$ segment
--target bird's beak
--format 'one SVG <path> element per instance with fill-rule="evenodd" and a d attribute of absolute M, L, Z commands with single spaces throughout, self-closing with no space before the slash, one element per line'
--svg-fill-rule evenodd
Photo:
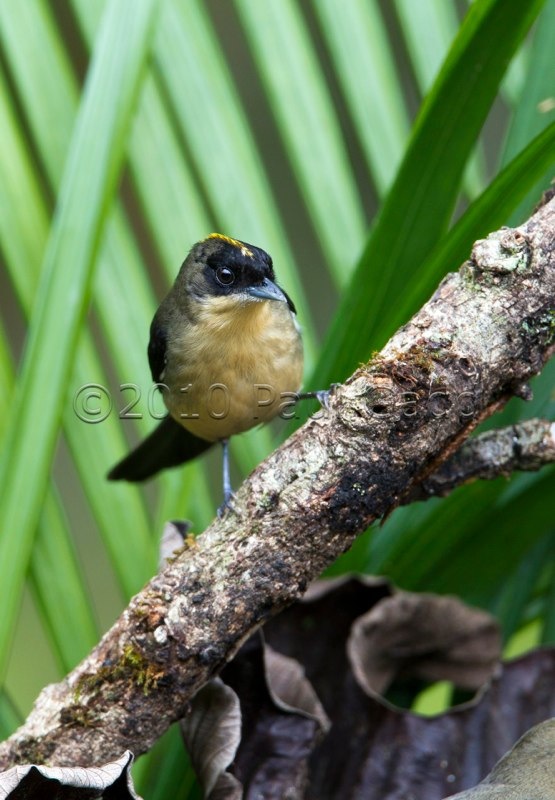
<path fill-rule="evenodd" d="M 246 290 L 249 295 L 258 299 L 273 300 L 287 302 L 287 298 L 283 291 L 272 281 L 266 277 L 263 282 L 256 286 L 251 286 Z"/>

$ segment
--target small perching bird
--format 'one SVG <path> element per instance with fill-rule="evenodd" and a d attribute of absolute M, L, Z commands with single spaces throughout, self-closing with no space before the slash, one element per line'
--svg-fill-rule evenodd
<path fill-rule="evenodd" d="M 293 302 L 276 282 L 271 257 L 262 249 L 218 233 L 214 233 L 193 246 L 182 266 L 171 290 L 158 309 L 151 325 L 148 355 L 153 381 L 160 385 L 169 414 L 141 444 L 113 468 L 107 477 L 112 480 L 143 481 L 163 469 L 181 464 L 195 457 L 219 440 L 223 445 L 224 507 L 229 506 L 232 495 L 229 477 L 228 441 L 230 437 L 272 419 L 299 397 L 303 368 L 303 347 Z"/>

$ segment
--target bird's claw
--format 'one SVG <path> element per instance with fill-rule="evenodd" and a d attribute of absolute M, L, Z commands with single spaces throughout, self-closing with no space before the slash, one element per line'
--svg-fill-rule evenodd
<path fill-rule="evenodd" d="M 234 505 L 233 504 L 233 500 L 236 495 L 232 492 L 231 492 L 225 496 L 222 504 L 218 507 L 217 511 L 217 515 L 220 520 L 229 512 L 237 513 Z"/>
<path fill-rule="evenodd" d="M 302 393 L 298 395 L 298 400 L 307 399 L 317 399 L 320 404 L 320 406 L 326 410 L 329 410 L 329 401 L 335 390 L 340 384 L 338 383 L 332 383 L 328 389 Z"/>
<path fill-rule="evenodd" d="M 332 383 L 328 389 L 322 390 L 318 390 L 315 392 L 315 396 L 322 408 L 329 411 L 329 403 L 330 399 L 336 388 L 340 385 L 337 383 Z"/>

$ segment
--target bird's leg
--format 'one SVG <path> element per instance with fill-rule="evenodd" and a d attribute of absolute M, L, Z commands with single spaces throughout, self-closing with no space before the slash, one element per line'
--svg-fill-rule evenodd
<path fill-rule="evenodd" d="M 223 482 L 224 504 L 227 505 L 231 499 L 233 493 L 232 493 L 230 477 L 229 450 L 229 440 L 227 439 L 222 440 L 223 464 Z"/>
<path fill-rule="evenodd" d="M 222 517 L 224 513 L 227 509 L 233 509 L 232 501 L 233 493 L 231 486 L 230 475 L 229 452 L 229 439 L 222 439 L 223 469 L 223 489 L 224 499 L 222 504 L 218 509 L 218 516 Z"/>
<path fill-rule="evenodd" d="M 336 383 L 332 383 L 328 389 L 324 390 L 319 390 L 308 392 L 299 393 L 297 397 L 298 400 L 311 399 L 317 399 L 323 409 L 329 410 L 329 399 L 336 387 L 341 384 Z"/>

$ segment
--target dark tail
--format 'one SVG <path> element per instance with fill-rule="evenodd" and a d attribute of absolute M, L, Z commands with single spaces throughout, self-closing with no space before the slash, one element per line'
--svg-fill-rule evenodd
<path fill-rule="evenodd" d="M 107 476 L 109 480 L 124 480 L 132 482 L 141 482 L 151 477 L 161 470 L 179 465 L 194 458 L 212 446 L 213 442 L 207 441 L 193 435 L 175 421 L 172 417 L 167 416 L 150 435 L 121 461 L 112 468 Z"/>

